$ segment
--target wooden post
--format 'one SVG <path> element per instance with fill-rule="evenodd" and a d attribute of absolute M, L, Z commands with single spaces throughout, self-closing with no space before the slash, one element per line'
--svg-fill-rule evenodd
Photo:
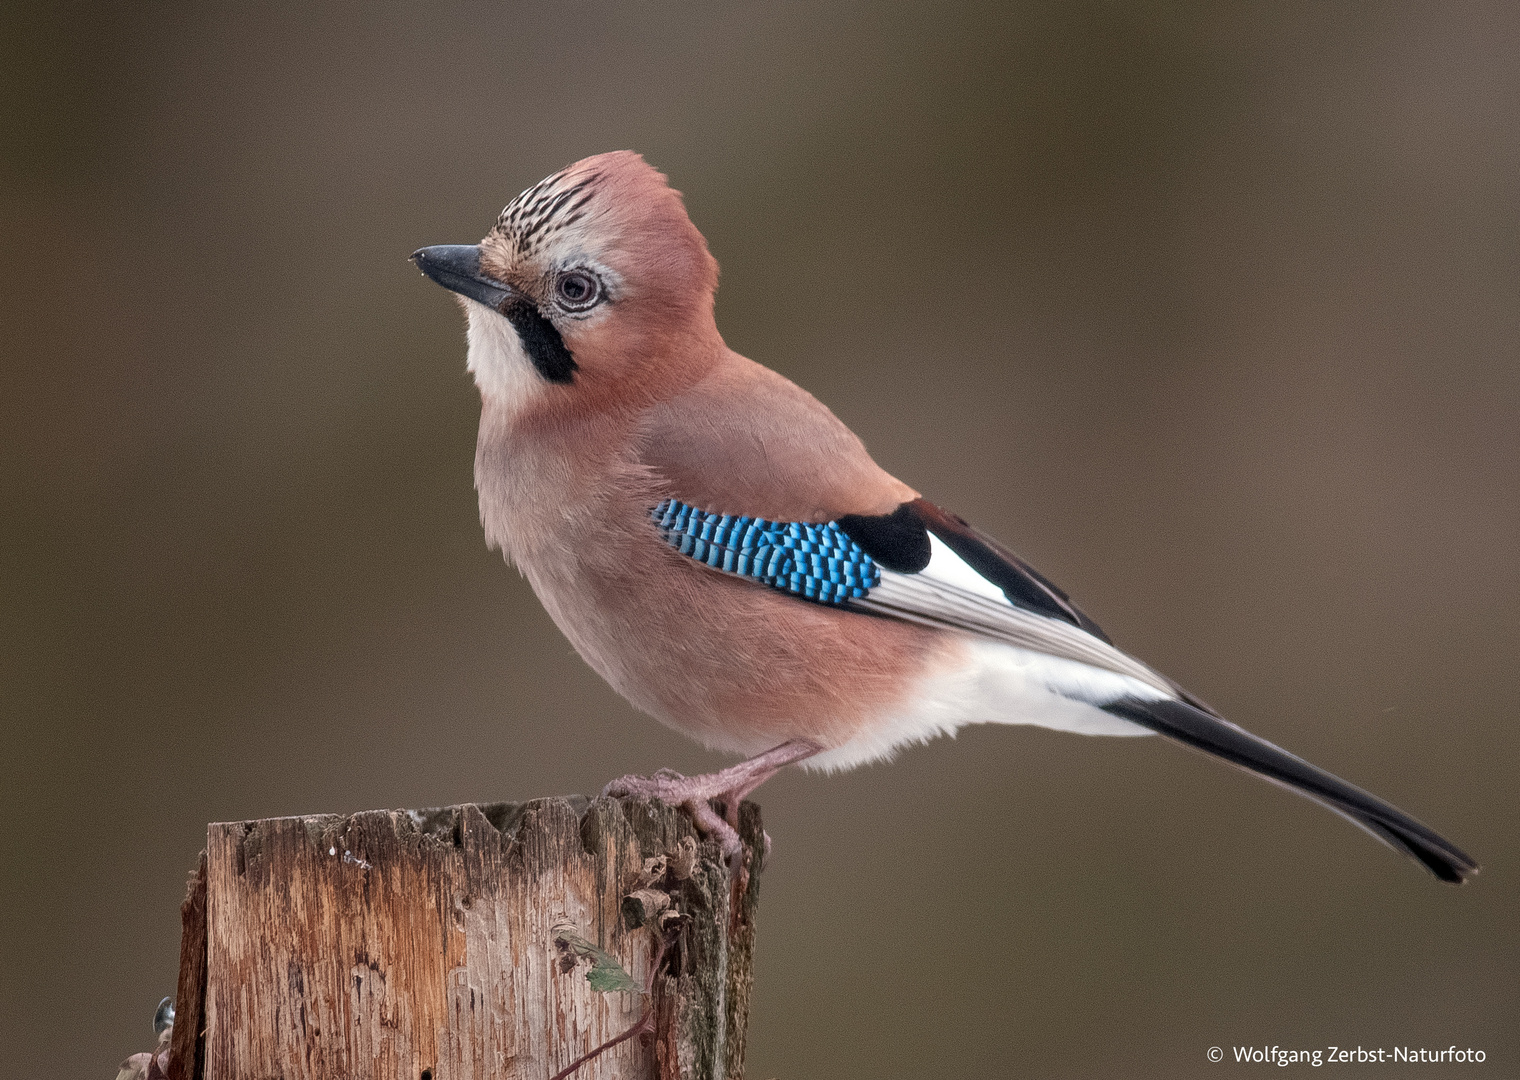
<path fill-rule="evenodd" d="M 581 1057 L 638 1027 L 639 1031 L 580 1065 L 573 1079 L 742 1080 L 758 877 L 765 840 L 757 807 L 744 803 L 739 820 L 748 870 L 732 879 L 715 842 L 699 842 L 685 813 L 647 800 L 575 797 L 418 811 L 387 811 L 213 824 L 187 899 L 169 1080 L 322 1080 L 506 1078 L 549 1080 Z"/>

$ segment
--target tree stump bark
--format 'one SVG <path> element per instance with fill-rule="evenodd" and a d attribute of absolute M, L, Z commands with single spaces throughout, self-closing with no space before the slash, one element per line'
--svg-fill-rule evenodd
<path fill-rule="evenodd" d="M 732 878 L 716 843 L 699 841 L 685 813 L 645 799 L 578 798 L 213 824 L 186 900 L 170 1080 L 327 1079 L 448 1080 L 497 1077 L 548 1080 L 588 1053 L 640 1026 L 639 1032 L 580 1065 L 573 1079 L 741 1080 L 743 1073 L 758 877 L 765 842 L 757 806 L 745 803 L 739 816 L 747 870 Z"/>

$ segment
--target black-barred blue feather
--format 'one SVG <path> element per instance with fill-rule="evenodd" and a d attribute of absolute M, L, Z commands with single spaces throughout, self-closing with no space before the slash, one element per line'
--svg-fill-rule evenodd
<path fill-rule="evenodd" d="M 881 581 L 881 572 L 875 562 L 835 523 L 782 523 L 747 516 L 710 513 L 669 498 L 652 509 L 651 516 L 667 543 L 682 553 L 716 569 L 742 576 L 814 601 L 836 605 L 864 597 Z"/>

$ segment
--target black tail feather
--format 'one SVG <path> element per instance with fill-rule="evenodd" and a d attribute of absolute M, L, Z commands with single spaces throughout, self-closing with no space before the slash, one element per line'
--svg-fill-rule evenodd
<path fill-rule="evenodd" d="M 1441 880 L 1459 885 L 1479 869 L 1473 859 L 1432 830 L 1386 802 L 1204 710 L 1180 700 L 1150 701 L 1125 697 L 1104 707 L 1105 711 L 1231 763 L 1322 803 L 1393 847 L 1414 857 Z"/>

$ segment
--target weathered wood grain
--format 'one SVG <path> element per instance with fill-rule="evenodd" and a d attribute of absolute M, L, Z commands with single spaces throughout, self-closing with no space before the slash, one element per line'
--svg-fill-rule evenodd
<path fill-rule="evenodd" d="M 212 824 L 204 864 L 204 945 L 198 959 L 188 899 L 174 1065 L 176 1080 L 377 1078 L 419 1080 L 499 1077 L 546 1080 L 581 1055 L 627 1031 L 652 1007 L 656 1021 L 651 1033 L 627 1040 L 577 1069 L 576 1080 L 638 1077 L 739 1079 L 743 1073 L 760 856 L 764 844 L 758 809 L 746 803 L 740 817 L 750 868 L 735 888 L 715 843 L 697 843 L 689 818 L 675 809 L 637 799 L 556 798 L 523 803 Z M 597 992 L 587 983 L 585 963 L 563 972 L 554 927 L 570 922 L 644 986 L 662 934 L 667 944 L 651 994 Z M 666 890 L 680 918 L 631 928 L 620 915 L 623 898 L 640 887 Z M 668 852 L 677 866 L 651 881 L 645 861 Z M 194 1038 L 203 1029 L 203 1057 L 197 1061 Z"/>
<path fill-rule="evenodd" d="M 207 852 L 202 851 L 187 886 L 187 894 L 181 908 L 182 924 L 181 962 L 175 997 L 176 1009 L 167 1074 L 168 1080 L 191 1080 L 202 1075 L 204 1063 L 204 1010 L 207 967 Z"/>

